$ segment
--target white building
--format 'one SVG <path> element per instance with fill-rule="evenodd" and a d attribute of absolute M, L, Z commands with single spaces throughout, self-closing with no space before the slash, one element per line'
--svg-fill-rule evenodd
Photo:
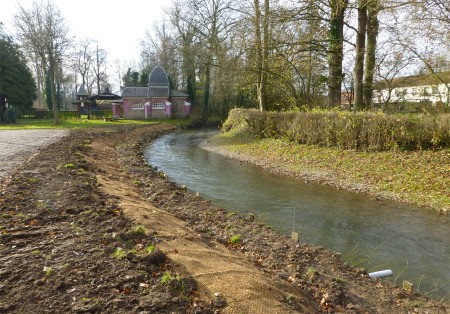
<path fill-rule="evenodd" d="M 373 97 L 373 103 L 377 105 L 384 105 L 404 103 L 415 104 L 425 104 L 437 109 L 441 109 L 441 107 L 447 107 L 449 102 L 450 86 L 450 73 L 442 73 L 423 75 L 412 76 L 397 78 L 387 81 L 381 82 L 374 88 Z"/>

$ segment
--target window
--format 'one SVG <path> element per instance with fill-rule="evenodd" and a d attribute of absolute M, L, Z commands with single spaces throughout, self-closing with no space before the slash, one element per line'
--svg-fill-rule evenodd
<path fill-rule="evenodd" d="M 165 104 L 163 103 L 153 103 L 152 108 L 153 109 L 161 110 L 162 108 L 162 110 L 165 109 Z"/>
<path fill-rule="evenodd" d="M 144 104 L 140 103 L 135 103 L 137 104 L 132 104 L 132 110 L 144 110 Z"/>

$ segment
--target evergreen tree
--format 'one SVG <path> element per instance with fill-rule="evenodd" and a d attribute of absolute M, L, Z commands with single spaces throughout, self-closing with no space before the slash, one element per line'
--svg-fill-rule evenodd
<path fill-rule="evenodd" d="M 33 79 L 31 72 L 27 66 L 25 59 L 18 46 L 13 42 L 11 38 L 7 36 L 0 31 L 0 121 L 5 121 L 6 117 L 5 113 L 7 109 L 6 105 L 7 103 L 9 108 L 13 108 L 17 111 L 21 112 L 26 111 L 32 108 L 33 102 L 36 98 L 36 85 Z"/>

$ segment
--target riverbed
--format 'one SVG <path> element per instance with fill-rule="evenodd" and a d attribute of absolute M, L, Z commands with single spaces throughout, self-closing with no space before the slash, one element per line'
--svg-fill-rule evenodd
<path fill-rule="evenodd" d="M 327 249 L 342 252 L 342 260 L 355 267 L 364 267 L 371 271 L 383 269 L 393 269 L 394 275 L 391 279 L 400 285 L 404 279 L 412 282 L 416 291 L 442 297 L 450 294 L 450 240 L 449 218 L 421 208 L 389 201 L 376 200 L 363 195 L 314 184 L 307 184 L 295 179 L 272 174 L 246 163 L 226 158 L 220 155 L 201 149 L 199 144 L 217 131 L 213 130 L 198 130 L 172 133 L 162 137 L 156 141 L 146 150 L 145 155 L 149 163 L 167 174 L 170 180 L 180 185 L 185 185 L 192 191 L 198 192 L 204 197 L 229 210 L 244 214 L 252 212 L 258 220 L 271 226 L 282 233 L 289 234 L 294 231 L 299 233 L 302 242 L 323 246 Z"/>

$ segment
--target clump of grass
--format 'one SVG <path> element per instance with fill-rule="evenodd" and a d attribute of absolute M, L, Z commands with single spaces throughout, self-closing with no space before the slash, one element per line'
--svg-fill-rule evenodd
<path fill-rule="evenodd" d="M 235 215 L 237 214 L 234 212 L 229 212 L 228 214 L 227 212 L 226 218 L 228 219 L 234 216 Z"/>
<path fill-rule="evenodd" d="M 165 271 L 162 276 L 160 280 L 161 283 L 163 284 L 167 284 L 174 278 L 171 275 L 170 271 Z"/>
<path fill-rule="evenodd" d="M 142 184 L 143 183 L 139 180 L 134 180 L 132 181 L 133 185 L 137 185 L 137 186 Z"/>
<path fill-rule="evenodd" d="M 63 166 L 66 168 L 71 169 L 75 169 L 76 167 L 76 165 L 72 163 L 67 163 Z"/>
<path fill-rule="evenodd" d="M 45 267 L 44 272 L 45 270 L 45 275 L 48 277 L 52 275 L 54 273 L 54 269 L 51 267 Z"/>
<path fill-rule="evenodd" d="M 34 255 L 38 255 L 42 252 L 40 250 L 36 249 L 37 250 L 33 250 L 31 253 Z"/>
<path fill-rule="evenodd" d="M 231 235 L 229 242 L 234 245 L 240 242 L 241 240 L 241 235 L 237 234 L 232 236 Z"/>
<path fill-rule="evenodd" d="M 150 253 L 154 251 L 155 251 L 156 248 L 155 247 L 153 244 L 151 244 L 147 246 L 146 249 L 148 253 Z"/>
<path fill-rule="evenodd" d="M 28 182 L 31 183 L 38 183 L 39 181 L 39 179 L 34 177 L 30 177 L 29 179 L 28 177 Z"/>
<path fill-rule="evenodd" d="M 115 252 L 113 254 L 114 257 L 118 259 L 124 259 L 122 258 L 126 257 L 127 253 L 125 250 L 119 247 L 120 248 L 116 248 Z"/>
<path fill-rule="evenodd" d="M 306 272 L 305 277 L 309 278 L 313 278 L 317 273 L 317 270 L 313 267 L 308 267 Z"/>
<path fill-rule="evenodd" d="M 146 231 L 144 226 L 140 225 L 139 225 L 135 227 L 134 227 L 132 231 L 133 234 L 136 235 L 145 235 L 145 233 Z"/>

